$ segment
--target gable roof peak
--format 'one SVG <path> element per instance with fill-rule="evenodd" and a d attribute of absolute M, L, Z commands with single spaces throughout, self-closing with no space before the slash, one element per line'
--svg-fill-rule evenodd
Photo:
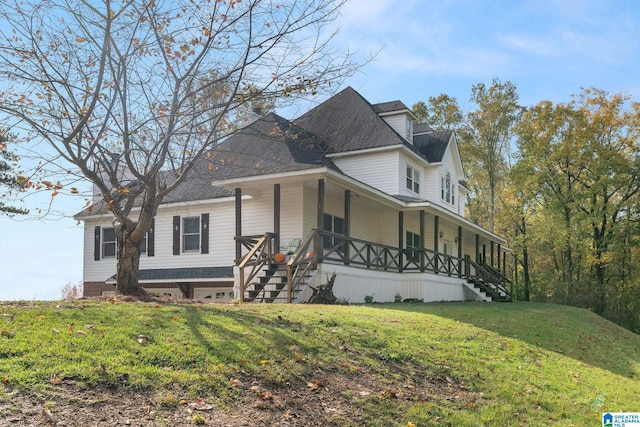
<path fill-rule="evenodd" d="M 391 127 L 375 110 L 373 106 L 359 93 L 349 86 L 294 120 L 294 124 L 317 136 L 322 142 L 326 143 L 331 153 L 348 152 L 374 148 L 403 145 L 407 141 Z"/>

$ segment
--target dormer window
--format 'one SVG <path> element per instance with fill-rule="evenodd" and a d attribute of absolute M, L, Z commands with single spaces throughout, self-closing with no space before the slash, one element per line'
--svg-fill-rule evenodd
<path fill-rule="evenodd" d="M 413 142 L 413 123 L 410 118 L 407 115 L 405 118 L 405 137 L 409 142 Z"/>
<path fill-rule="evenodd" d="M 411 166 L 407 166 L 407 170 L 406 185 L 407 189 L 415 193 L 420 194 L 420 172 Z"/>

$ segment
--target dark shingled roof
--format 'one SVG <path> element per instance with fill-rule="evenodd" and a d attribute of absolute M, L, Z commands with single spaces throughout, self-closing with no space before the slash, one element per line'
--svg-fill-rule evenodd
<path fill-rule="evenodd" d="M 424 133 L 432 132 L 434 131 L 428 124 L 422 123 L 415 123 L 413 127 L 413 131 L 414 135 Z"/>
<path fill-rule="evenodd" d="M 216 198 L 233 196 L 234 192 L 221 188 L 212 186 L 212 177 L 202 173 L 202 166 L 192 171 L 185 180 L 181 183 L 168 195 L 163 200 L 162 204 L 181 202 L 216 199 Z M 105 201 L 100 199 L 93 205 L 75 215 L 76 218 L 82 218 L 94 214 L 103 214 L 108 213 L 107 205 Z M 170 173 L 165 172 L 162 177 L 166 182 L 170 182 L 176 179 L 171 177 Z M 134 203 L 134 206 L 142 206 L 142 196 L 138 196 Z"/>
<path fill-rule="evenodd" d="M 139 280 L 144 281 L 171 280 L 181 281 L 182 280 L 205 279 L 216 279 L 227 278 L 231 280 L 233 279 L 233 266 L 227 267 L 204 267 L 182 268 L 147 269 L 141 269 L 139 272 Z M 116 275 L 112 275 L 107 281 L 112 281 L 116 279 Z"/>
<path fill-rule="evenodd" d="M 329 149 L 327 145 L 312 134 L 274 113 L 270 113 L 264 117 L 238 132 L 211 151 L 211 157 L 207 162 L 213 165 L 208 178 L 215 180 L 303 170 L 326 166 L 335 168 L 334 163 L 325 156 Z"/>
<path fill-rule="evenodd" d="M 287 120 L 273 113 L 269 113 L 261 119 L 240 130 L 212 150 L 207 157 L 199 161 L 183 182 L 163 200 L 163 204 L 167 203 L 214 199 L 234 195 L 232 191 L 213 186 L 211 181 L 308 169 L 325 166 L 337 169 L 331 160 L 325 157 L 328 148 L 313 135 L 299 127 L 293 125 Z M 92 208 L 75 215 L 80 218 L 92 214 L 107 213 L 106 204 L 100 200 Z M 135 201 L 136 207 L 142 204 L 142 196 Z M 166 172 L 164 177 L 167 181 L 171 180 L 170 172 Z"/>
<path fill-rule="evenodd" d="M 233 192 L 212 186 L 213 181 L 277 173 L 292 172 L 321 167 L 328 167 L 339 170 L 326 154 L 402 145 L 422 156 L 430 162 L 440 162 L 454 131 L 433 131 L 426 125 L 418 124 L 414 125 L 414 144 L 409 143 L 377 114 L 385 112 L 409 110 L 401 101 L 394 101 L 372 105 L 350 86 L 337 94 L 292 122 L 274 113 L 270 113 L 235 133 L 210 151 L 205 158 L 201 159 L 188 176 L 175 190 L 164 199 L 163 203 L 196 201 L 232 196 Z M 95 206 L 76 215 L 79 219 L 89 214 L 107 213 L 105 202 L 98 202 Z M 168 183 L 173 179 L 169 171 L 161 177 Z M 141 198 L 135 202 L 138 207 L 141 203 Z"/>
<path fill-rule="evenodd" d="M 331 153 L 352 151 L 405 144 L 407 142 L 383 120 L 379 117 L 373 106 L 351 87 L 347 88 L 298 118 L 293 122 L 315 135 L 329 147 Z"/>
<path fill-rule="evenodd" d="M 398 111 L 410 110 L 402 101 L 397 100 L 395 101 L 385 102 L 371 105 L 373 109 L 376 113 L 381 114 Z"/>
<path fill-rule="evenodd" d="M 429 133 L 421 134 L 413 136 L 414 145 L 418 150 L 429 162 L 434 163 L 441 162 L 450 141 L 453 136 L 454 131 L 450 130 L 443 131 L 436 131 Z"/>

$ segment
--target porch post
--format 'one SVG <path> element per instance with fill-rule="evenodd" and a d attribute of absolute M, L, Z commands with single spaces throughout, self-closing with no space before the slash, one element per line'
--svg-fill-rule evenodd
<path fill-rule="evenodd" d="M 475 237 L 475 262 L 479 264 L 480 262 L 480 258 L 479 260 L 480 255 L 479 234 L 476 234 Z"/>
<path fill-rule="evenodd" d="M 482 247 L 482 257 L 481 261 L 482 263 L 486 263 L 486 244 L 483 244 Z"/>
<path fill-rule="evenodd" d="M 434 253 L 435 251 L 434 260 L 434 273 L 438 275 L 439 269 L 439 216 L 435 215 L 434 218 Z"/>
<path fill-rule="evenodd" d="M 404 259 L 403 255 L 404 251 L 404 226 L 403 221 L 404 223 L 404 218 L 403 211 L 399 211 L 398 216 L 398 231 L 399 263 L 398 270 L 401 274 L 403 270 Z"/>
<path fill-rule="evenodd" d="M 498 269 L 500 269 L 501 261 L 501 244 L 497 244 L 497 261 Z M 504 272 L 504 267 L 503 270 Z"/>
<path fill-rule="evenodd" d="M 281 211 L 280 209 L 281 205 L 280 200 L 281 202 L 280 184 L 274 184 L 274 224 L 273 228 L 274 232 L 274 253 L 280 253 L 280 225 Z"/>
<path fill-rule="evenodd" d="M 514 261 L 514 265 L 513 280 L 511 286 L 511 291 L 512 299 L 514 298 L 514 294 L 513 290 L 514 284 L 515 282 L 515 288 L 517 292 L 518 286 L 518 260 L 517 255 L 513 255 Z"/>
<path fill-rule="evenodd" d="M 420 229 L 420 271 L 423 272 L 425 271 L 425 234 L 426 213 L 424 210 L 420 210 L 420 215 L 419 219 Z"/>
<path fill-rule="evenodd" d="M 235 256 L 236 262 L 238 265 L 241 261 L 242 251 L 242 243 L 238 238 L 242 235 L 242 231 L 241 206 L 241 189 L 237 187 L 235 190 L 235 233 L 236 237 L 235 244 Z M 245 285 L 244 280 L 244 268 L 239 268 L 239 294 L 238 296 L 241 303 L 244 302 Z"/>
<path fill-rule="evenodd" d="M 236 237 L 240 237 L 242 234 L 242 224 L 241 193 L 241 188 L 235 188 L 235 233 Z M 237 263 L 239 263 L 241 259 L 242 255 L 242 244 L 240 240 L 236 238 L 235 244 L 235 248 L 236 252 L 235 257 Z"/>
<path fill-rule="evenodd" d="M 506 276 L 506 252 L 503 252 L 502 257 L 502 271 L 505 276 Z"/>
<path fill-rule="evenodd" d="M 350 263 L 350 229 L 351 207 L 351 190 L 345 190 L 344 195 L 344 235 L 348 238 L 343 241 L 344 265 L 348 266 Z"/>
<path fill-rule="evenodd" d="M 490 263 L 491 267 L 493 267 L 495 266 L 494 257 L 494 242 L 492 239 L 490 242 Z"/>
<path fill-rule="evenodd" d="M 458 226 L 458 234 L 457 241 L 458 239 L 457 247 L 458 269 L 458 277 L 462 277 L 462 271 L 461 264 L 463 255 L 462 234 L 462 226 Z"/>
<path fill-rule="evenodd" d="M 324 224 L 324 209 L 325 187 L 325 181 L 322 177 L 318 181 L 317 206 L 317 230 L 322 232 Z M 315 250 L 318 262 L 321 263 L 323 259 L 323 238 L 321 237 L 316 239 L 315 246 Z"/>

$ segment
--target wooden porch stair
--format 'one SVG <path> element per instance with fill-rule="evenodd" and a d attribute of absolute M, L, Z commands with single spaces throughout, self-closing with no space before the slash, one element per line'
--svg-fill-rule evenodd
<path fill-rule="evenodd" d="M 262 273 L 256 277 L 257 281 L 253 281 L 246 287 L 244 295 L 244 302 L 258 302 L 265 303 L 288 302 L 287 289 L 288 281 L 286 264 L 282 264 L 270 263 L 263 269 Z M 311 276 L 309 275 L 296 287 L 292 289 L 292 302 L 296 302 L 299 296 L 306 286 Z"/>
<path fill-rule="evenodd" d="M 470 261 L 469 265 L 475 268 L 475 275 L 467 274 L 466 286 L 475 293 L 485 299 L 489 298 L 490 301 L 497 302 L 512 302 L 512 298 L 511 294 L 507 289 L 506 285 L 511 283 L 509 279 L 500 271 L 485 263 L 479 264 Z"/>
<path fill-rule="evenodd" d="M 262 236 L 239 236 L 235 238 L 249 251 L 238 263 L 240 278 L 240 302 L 287 303 L 296 302 L 315 273 L 318 258 L 302 254 L 308 254 L 311 244 L 315 242 L 315 233 L 311 234 L 286 263 L 274 263 L 276 253 L 279 249 L 274 244 L 274 233 L 267 233 Z"/>

